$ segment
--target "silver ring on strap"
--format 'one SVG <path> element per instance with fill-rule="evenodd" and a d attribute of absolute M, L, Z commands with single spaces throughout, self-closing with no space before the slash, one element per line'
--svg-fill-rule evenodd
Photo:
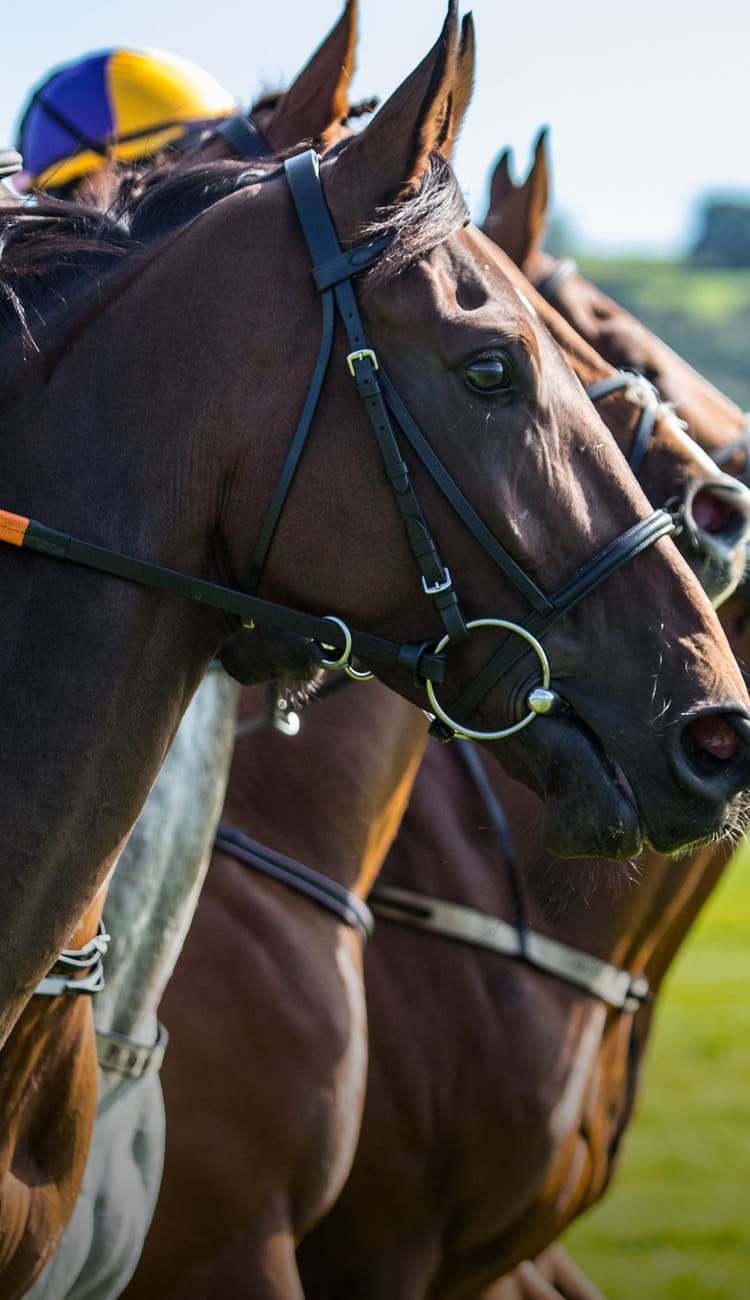
<path fill-rule="evenodd" d="M 368 681 L 374 679 L 374 673 L 368 670 L 358 670 L 352 667 L 351 664 L 344 664 L 344 671 L 349 678 L 354 681 Z"/>
<path fill-rule="evenodd" d="M 442 708 L 437 700 L 432 682 L 427 680 L 426 688 L 431 709 L 440 721 L 452 729 L 456 737 L 478 740 L 498 740 L 513 735 L 528 726 L 538 715 L 538 710 L 533 708 L 518 722 L 505 728 L 490 732 L 479 731 L 465 727 L 452 719 Z M 469 621 L 466 625 L 469 630 L 479 627 L 492 626 L 502 628 L 521 637 L 536 654 L 540 664 L 542 676 L 542 688 L 548 691 L 550 680 L 550 666 L 544 649 L 535 636 L 520 625 L 506 620 L 494 618 L 486 618 Z M 446 634 L 438 643 L 434 652 L 438 655 L 448 643 L 449 638 Z"/>
<path fill-rule="evenodd" d="M 323 659 L 320 662 L 321 666 L 330 669 L 346 668 L 349 661 L 352 649 L 352 636 L 350 630 L 342 620 L 335 616 L 324 616 L 324 620 L 332 622 L 341 628 L 345 636 L 345 646 L 338 659 L 334 661 Z M 323 643 L 323 649 L 330 650 L 337 648 Z"/>

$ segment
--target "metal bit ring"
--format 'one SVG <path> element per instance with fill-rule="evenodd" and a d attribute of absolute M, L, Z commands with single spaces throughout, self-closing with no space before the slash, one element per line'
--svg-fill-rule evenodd
<path fill-rule="evenodd" d="M 431 708 L 435 715 L 454 731 L 456 737 L 482 741 L 503 739 L 516 733 L 528 726 L 539 714 L 533 709 L 518 722 L 508 727 L 492 732 L 483 732 L 467 728 L 456 722 L 442 709 L 437 700 L 432 682 L 428 679 L 426 683 L 426 689 Z M 493 618 L 472 620 L 466 624 L 468 629 L 490 626 L 503 628 L 520 636 L 536 654 L 540 664 L 542 677 L 542 688 L 548 690 L 550 680 L 550 668 L 546 654 L 540 642 L 522 626 L 506 620 Z M 434 653 L 440 653 L 450 641 L 446 634 L 436 645 Z"/>

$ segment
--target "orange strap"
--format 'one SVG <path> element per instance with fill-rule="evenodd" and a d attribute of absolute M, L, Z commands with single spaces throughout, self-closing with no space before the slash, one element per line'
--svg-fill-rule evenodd
<path fill-rule="evenodd" d="M 24 545 L 25 535 L 30 522 L 28 518 L 14 514 L 0 509 L 0 541 L 20 547 Z"/>

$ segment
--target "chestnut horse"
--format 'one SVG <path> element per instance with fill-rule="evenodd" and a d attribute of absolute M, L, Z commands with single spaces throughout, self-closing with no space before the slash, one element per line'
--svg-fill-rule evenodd
<path fill-rule="evenodd" d="M 198 689 L 155 786 L 124 849 L 107 899 L 106 924 L 111 936 L 106 957 L 107 985 L 93 1005 L 101 1069 L 98 1106 L 83 1186 L 74 1215 L 50 1261 L 27 1295 L 46 1298 L 119 1294 L 137 1262 L 158 1190 L 164 1149 L 164 1114 L 158 1072 L 164 1036 L 157 1028 L 156 1012 L 195 906 L 222 803 L 233 733 L 234 691 L 225 673 L 210 672 Z M 63 1183 L 64 1196 L 48 1197 L 50 1209 L 44 1225 L 49 1243 L 57 1238 L 76 1195 L 91 1119 L 90 1100 L 96 1089 L 96 1057 L 92 1049 L 88 997 L 73 1008 L 70 997 L 57 997 L 54 1007 L 32 998 L 27 1019 L 35 1025 L 33 1034 L 25 1033 L 23 1017 L 3 1049 L 15 1066 L 3 1074 L 5 1093 L 41 1075 L 51 1059 L 67 1090 L 45 1084 L 56 1098 L 58 1127 L 66 1116 L 68 1166 L 59 1141 L 56 1152 L 56 1183 Z M 292 129 L 319 140 L 322 148 L 349 133 L 344 124 L 349 108 L 345 90 L 353 67 L 357 12 L 351 0 L 342 17 L 286 93 L 276 96 L 264 136 L 289 149 Z M 87 188 L 87 202 L 113 198 L 114 165 L 106 164 Z M 234 150 L 231 141 L 219 135 L 228 155 Z M 97 925 L 98 913 L 87 920 L 89 932 Z M 28 1129 L 27 1142 L 37 1141 L 36 1130 Z M 21 1042 L 34 1058 L 24 1060 Z M 77 1087 L 71 1088 L 67 1074 L 71 1070 Z M 45 1129 L 38 1144 L 48 1141 Z"/>
<path fill-rule="evenodd" d="M 301 1296 L 294 1249 L 338 1193 L 353 1155 L 365 1069 L 357 936 L 342 923 L 311 906 L 309 899 L 238 864 L 228 835 L 215 853 L 194 924 L 162 1007 L 173 1041 L 163 1070 L 169 1119 L 165 1176 L 153 1227 L 127 1297 L 212 1295 L 223 1288 L 251 1298 Z M 255 696 L 245 699 L 224 816 L 246 836 L 238 854 L 257 868 L 260 840 L 288 873 L 290 859 L 305 863 L 363 899 L 394 832 L 424 739 L 424 723 L 373 685 L 362 695 L 343 694 L 307 710 L 301 735 L 294 743 L 258 728 L 263 714 Z M 658 407 L 642 474 L 653 500 L 665 499 L 688 485 L 701 487 L 707 467 L 665 410 Z M 613 371 L 540 301 L 539 310 L 555 329 L 579 377 L 587 384 L 604 383 Z M 632 447 L 644 415 L 627 386 L 613 389 L 606 403 L 607 417 L 624 451 Z M 718 586 L 735 585 L 745 566 L 741 529 L 727 549 L 728 567 Z M 353 983 L 349 960 L 342 971 L 341 951 L 358 954 Z M 278 817 L 282 796 L 292 815 Z M 286 794 L 264 798 L 264 786 Z M 746 495 L 733 493 L 743 514 Z M 193 1194 L 199 1179 L 206 1195 Z"/>

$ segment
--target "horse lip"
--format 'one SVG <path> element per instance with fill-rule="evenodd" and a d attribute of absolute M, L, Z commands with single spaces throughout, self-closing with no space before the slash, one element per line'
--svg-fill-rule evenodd
<path fill-rule="evenodd" d="M 524 742 L 522 732 L 517 756 L 545 801 L 544 839 L 547 849 L 559 857 L 581 857 L 630 858 L 639 854 L 643 846 L 644 832 L 637 803 L 630 783 L 622 770 L 607 753 L 595 733 L 578 715 L 571 711 L 561 715 L 542 715 L 530 725 Z"/>

